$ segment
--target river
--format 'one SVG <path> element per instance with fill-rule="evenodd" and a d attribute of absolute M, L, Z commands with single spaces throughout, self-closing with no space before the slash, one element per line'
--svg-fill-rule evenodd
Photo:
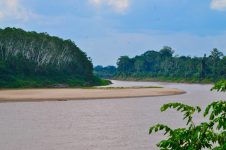
<path fill-rule="evenodd" d="M 5 150 L 151 150 L 157 150 L 156 143 L 164 137 L 159 133 L 150 136 L 148 133 L 149 127 L 157 123 L 165 123 L 172 127 L 184 127 L 186 122 L 182 120 L 183 116 L 178 112 L 172 110 L 162 113 L 159 110 L 162 104 L 170 102 L 180 102 L 196 106 L 199 105 L 203 108 L 211 102 L 219 99 L 226 100 L 226 93 L 210 92 L 211 85 L 189 84 L 166 83 L 156 82 L 139 82 L 117 81 L 113 81 L 113 86 L 160 86 L 172 88 L 178 88 L 186 91 L 188 93 L 181 95 L 153 97 L 138 98 L 116 99 L 88 100 L 39 102 L 0 103 L 0 149 Z M 202 115 L 195 115 L 195 124 L 203 121 Z"/>

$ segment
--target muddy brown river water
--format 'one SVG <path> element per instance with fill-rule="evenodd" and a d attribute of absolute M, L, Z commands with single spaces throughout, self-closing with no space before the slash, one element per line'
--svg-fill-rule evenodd
<path fill-rule="evenodd" d="M 137 98 L 115 99 L 87 100 L 65 101 L 34 102 L 0 103 L 0 149 L 3 150 L 151 150 L 157 150 L 155 144 L 164 137 L 160 133 L 149 136 L 148 133 L 148 128 L 156 123 L 165 123 L 172 127 L 184 127 L 186 122 L 182 120 L 182 114 L 172 110 L 162 113 L 161 114 L 159 109 L 162 104 L 170 102 L 181 102 L 192 105 L 199 105 L 204 107 L 213 101 L 219 99 L 226 100 L 226 93 L 210 92 L 211 85 L 187 84 L 166 83 L 156 82 L 139 82 L 113 81 L 113 86 L 161 86 L 171 88 L 178 88 L 186 91 L 188 93 L 181 95 L 168 96 Z M 203 121 L 202 115 L 195 115 L 195 122 L 197 123 Z"/>

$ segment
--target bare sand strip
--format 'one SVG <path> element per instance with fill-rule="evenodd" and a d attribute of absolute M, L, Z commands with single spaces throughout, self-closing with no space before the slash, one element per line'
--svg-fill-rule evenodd
<path fill-rule="evenodd" d="M 99 99 L 104 99 L 123 98 L 144 97 L 160 96 L 173 95 L 181 94 L 186 93 L 183 91 L 178 89 L 160 88 L 124 88 L 116 89 L 118 88 L 113 89 L 109 88 L 105 89 L 100 88 L 102 89 L 94 88 L 96 89 L 33 89 L 11 90 L 0 90 L 0 102 L 18 102 L 25 101 L 23 102 L 38 101 L 57 101 L 74 100 L 78 100 Z"/>

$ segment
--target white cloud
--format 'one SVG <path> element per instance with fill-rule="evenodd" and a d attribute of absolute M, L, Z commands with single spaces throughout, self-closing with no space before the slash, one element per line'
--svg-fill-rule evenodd
<path fill-rule="evenodd" d="M 226 10 L 226 0 L 212 0 L 210 5 L 211 9 L 216 10 L 222 11 Z"/>
<path fill-rule="evenodd" d="M 32 12 L 23 6 L 20 0 L 0 0 L 0 20 L 6 20 L 4 19 L 11 20 L 18 20 L 25 21 L 27 20 L 34 15 Z"/>
<path fill-rule="evenodd" d="M 118 12 L 121 13 L 125 12 L 128 8 L 129 6 L 129 0 L 90 0 L 91 3 L 95 5 L 99 6 L 103 4 L 110 6 Z"/>

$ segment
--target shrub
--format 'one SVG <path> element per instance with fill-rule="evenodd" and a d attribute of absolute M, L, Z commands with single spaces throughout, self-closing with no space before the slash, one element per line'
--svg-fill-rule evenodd
<path fill-rule="evenodd" d="M 193 121 L 193 114 L 202 112 L 199 106 L 194 107 L 180 103 L 169 103 L 162 106 L 161 109 L 162 112 L 168 110 L 166 109 L 172 108 L 183 113 L 184 117 L 183 119 L 187 121 L 187 128 L 182 128 L 172 129 L 166 125 L 160 124 L 153 126 L 149 129 L 149 134 L 160 131 L 165 131 L 164 135 L 168 135 L 167 139 L 161 141 L 156 145 L 162 150 L 200 150 L 208 148 L 215 150 L 226 150 L 226 101 L 217 101 L 208 105 L 205 110 L 203 114 L 204 118 L 208 116 L 208 122 L 203 122 L 197 125 Z M 225 81 L 219 81 L 211 90 L 225 91 Z"/>

